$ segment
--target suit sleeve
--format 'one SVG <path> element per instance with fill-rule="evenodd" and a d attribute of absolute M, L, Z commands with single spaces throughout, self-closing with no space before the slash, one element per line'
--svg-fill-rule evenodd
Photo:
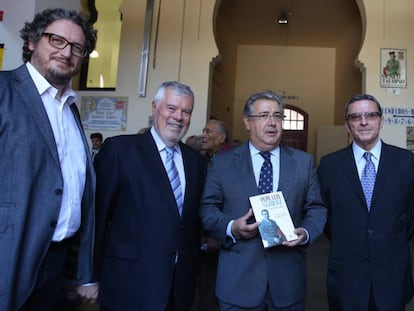
<path fill-rule="evenodd" d="M 208 169 L 204 190 L 201 200 L 200 217 L 202 226 L 206 233 L 211 236 L 222 244 L 222 246 L 227 247 L 231 246 L 233 243 L 230 237 L 227 237 L 226 233 L 227 225 L 233 219 L 224 213 L 223 210 L 224 201 L 220 178 L 222 170 L 216 160 L 212 160 Z"/>
<path fill-rule="evenodd" d="M 95 240 L 94 281 L 99 281 L 100 277 L 100 273 L 104 251 L 104 247 L 108 231 L 110 230 L 110 221 L 112 213 L 112 207 L 115 206 L 116 195 L 118 186 L 119 162 L 120 159 L 115 147 L 110 138 L 108 138 L 102 146 L 100 152 L 96 155 L 94 163 L 97 178 L 96 191 L 96 225 Z"/>
<path fill-rule="evenodd" d="M 304 204 L 303 210 L 304 216 L 301 226 L 307 230 L 309 234 L 309 243 L 313 243 L 316 239 L 323 231 L 326 221 L 326 214 L 327 214 L 321 194 L 321 189 L 316 170 L 314 166 L 312 157 L 309 157 L 308 170 L 308 183 L 307 192 Z"/>

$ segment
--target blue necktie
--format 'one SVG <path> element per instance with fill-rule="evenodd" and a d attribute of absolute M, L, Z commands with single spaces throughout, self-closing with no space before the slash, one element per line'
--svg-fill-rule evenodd
<path fill-rule="evenodd" d="M 166 169 L 171 186 L 172 189 L 176 200 L 179 213 L 181 215 L 183 204 L 183 197 L 180 180 L 177 168 L 176 167 L 174 160 L 173 161 L 175 149 L 171 147 L 165 147 L 166 153 L 167 153 L 166 162 Z"/>
<path fill-rule="evenodd" d="M 366 160 L 366 164 L 363 170 L 361 177 L 361 183 L 366 200 L 367 204 L 368 210 L 370 210 L 373 191 L 374 190 L 376 175 L 375 167 L 373 162 L 371 159 L 372 154 L 369 152 L 365 152 L 363 156 Z"/>
<path fill-rule="evenodd" d="M 265 159 L 261 168 L 259 180 L 258 191 L 261 194 L 268 193 L 273 191 L 273 170 L 271 160 L 270 161 L 271 153 L 269 152 L 260 152 L 260 155 Z"/>

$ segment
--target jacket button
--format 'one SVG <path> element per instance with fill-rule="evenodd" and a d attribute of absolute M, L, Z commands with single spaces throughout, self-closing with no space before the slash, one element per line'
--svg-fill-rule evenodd
<path fill-rule="evenodd" d="M 50 223 L 50 227 L 55 228 L 56 228 L 57 224 L 57 221 L 51 221 Z"/>
<path fill-rule="evenodd" d="M 55 189 L 55 194 L 58 195 L 62 195 L 63 192 L 62 189 Z"/>

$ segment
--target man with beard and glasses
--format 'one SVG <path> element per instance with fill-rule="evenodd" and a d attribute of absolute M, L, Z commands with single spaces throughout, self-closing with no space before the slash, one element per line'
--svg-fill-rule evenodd
<path fill-rule="evenodd" d="M 85 18 L 76 12 L 59 9 L 48 9 L 37 14 L 31 22 L 27 22 L 20 32 L 23 43 L 23 65 L 15 70 L 0 72 L 0 282 L 0 310 L 56 310 L 57 293 L 66 270 L 65 263 L 70 247 L 76 242 L 78 251 L 73 277 L 79 283 L 88 282 L 92 273 L 95 175 L 87 141 L 80 122 L 79 113 L 75 104 L 76 96 L 71 87 L 71 78 L 79 72 L 83 58 L 95 48 L 96 32 Z"/>
<path fill-rule="evenodd" d="M 152 106 L 153 126 L 143 134 L 124 135 L 106 139 L 95 159 L 95 166 L 97 177 L 96 210 L 96 242 L 95 279 L 98 283 L 99 291 L 98 299 L 101 310 L 150 310 L 154 311 L 177 310 L 189 310 L 193 300 L 195 286 L 198 255 L 200 245 L 198 213 L 201 194 L 204 184 L 207 162 L 199 152 L 181 142 L 188 130 L 194 105 L 194 96 L 192 91 L 187 85 L 174 81 L 162 83 L 156 93 Z"/>

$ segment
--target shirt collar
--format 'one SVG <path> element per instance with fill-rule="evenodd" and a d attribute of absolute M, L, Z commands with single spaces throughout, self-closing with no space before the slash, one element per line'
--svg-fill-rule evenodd
<path fill-rule="evenodd" d="M 352 146 L 353 152 L 355 156 L 356 159 L 362 159 L 365 152 L 368 152 L 359 146 L 354 142 L 353 142 Z M 376 160 L 379 160 L 381 152 L 381 148 L 382 144 L 381 140 L 378 140 L 378 141 L 374 147 L 369 151 Z"/>
<path fill-rule="evenodd" d="M 38 91 L 41 96 L 47 91 L 54 99 L 58 91 L 58 90 L 49 83 L 37 70 L 30 62 L 26 62 L 26 66 L 31 77 Z M 63 103 L 70 98 L 69 104 L 72 104 L 77 98 L 76 93 L 72 90 L 70 81 L 65 87 L 65 90 L 62 96 Z"/>
<path fill-rule="evenodd" d="M 258 150 L 249 140 L 249 147 L 252 158 L 254 156 L 260 155 L 258 154 L 262 151 Z M 278 156 L 280 152 L 280 146 L 278 145 L 277 147 L 272 150 L 268 151 L 274 156 Z"/>
<path fill-rule="evenodd" d="M 150 132 L 156 144 L 157 148 L 159 152 L 163 151 L 166 147 L 166 145 L 162 140 L 158 133 L 155 129 L 154 126 L 152 126 Z M 179 147 L 179 144 L 178 144 L 173 147 L 177 153 L 181 154 L 181 151 Z"/>

